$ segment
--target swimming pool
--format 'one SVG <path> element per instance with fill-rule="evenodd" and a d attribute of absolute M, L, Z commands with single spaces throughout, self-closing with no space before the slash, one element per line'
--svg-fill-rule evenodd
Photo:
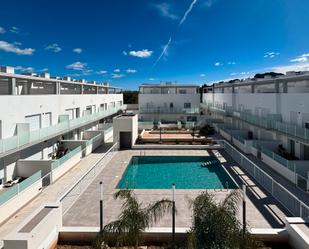
<path fill-rule="evenodd" d="M 211 156 L 133 156 L 116 188 L 122 189 L 126 188 L 133 189 L 167 189 L 171 188 L 172 184 L 175 183 L 177 189 L 232 189 L 237 187 L 233 180 L 221 165 L 217 159 Z M 201 164 L 209 164 L 205 167 L 202 167 Z"/>

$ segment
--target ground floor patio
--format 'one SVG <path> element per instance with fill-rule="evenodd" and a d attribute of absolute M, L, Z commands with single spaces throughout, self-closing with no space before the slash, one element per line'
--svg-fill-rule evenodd
<path fill-rule="evenodd" d="M 113 195 L 117 190 L 116 187 L 124 172 L 132 156 L 137 155 L 183 155 L 188 155 L 192 156 L 197 155 L 211 155 L 217 157 L 240 186 L 244 183 L 248 186 L 247 195 L 247 222 L 251 228 L 280 228 L 284 226 L 284 217 L 289 215 L 277 201 L 266 193 L 261 186 L 260 186 L 245 173 L 230 156 L 221 150 L 125 150 L 117 152 L 112 159 L 96 177 L 87 188 L 84 189 L 78 198 L 67 211 L 63 217 L 63 226 L 99 227 L 99 199 L 100 193 L 99 182 L 102 181 L 104 190 L 104 225 L 116 219 L 120 212 L 121 206 L 121 201 L 114 200 Z M 192 211 L 190 203 L 202 190 L 194 190 L 176 189 L 175 200 L 177 209 L 176 226 L 186 228 L 191 226 Z M 136 189 L 134 192 L 142 203 L 146 205 L 153 201 L 165 198 L 172 199 L 172 191 L 167 189 Z M 215 196 L 216 201 L 221 201 L 228 195 L 231 190 L 207 190 Z M 163 218 L 155 227 L 171 227 L 171 217 L 170 215 Z M 241 202 L 239 205 L 239 219 L 242 219 Z"/>

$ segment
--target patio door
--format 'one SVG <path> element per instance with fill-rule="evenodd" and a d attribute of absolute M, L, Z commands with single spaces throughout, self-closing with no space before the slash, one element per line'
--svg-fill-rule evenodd
<path fill-rule="evenodd" d="M 290 154 L 293 156 L 295 156 L 295 141 L 294 140 L 290 140 Z"/>
<path fill-rule="evenodd" d="M 31 131 L 37 130 L 41 128 L 41 115 L 39 114 L 35 115 L 26 116 L 25 119 L 26 123 L 29 123 L 30 132 Z"/>

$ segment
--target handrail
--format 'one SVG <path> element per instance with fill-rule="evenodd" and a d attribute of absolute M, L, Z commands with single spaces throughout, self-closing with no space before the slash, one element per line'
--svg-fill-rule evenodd
<path fill-rule="evenodd" d="M 266 172 L 253 162 L 247 157 L 237 150 L 229 143 L 225 140 L 214 140 L 219 143 L 221 143 L 219 142 L 228 144 L 231 148 L 235 150 L 244 158 L 257 168 L 264 174 L 269 178 L 271 179 L 271 181 L 275 183 L 279 186 L 297 201 L 304 207 L 306 207 L 309 211 L 309 206 L 306 204 L 291 192 L 287 189 L 281 184 L 268 174 Z M 280 202 L 283 206 L 289 210 L 283 203 L 274 196 L 273 196 L 276 200 Z M 222 147 L 225 148 L 225 145 Z"/>
<path fill-rule="evenodd" d="M 76 185 L 78 185 L 80 181 L 81 181 L 87 176 L 89 172 L 99 164 L 112 150 L 118 146 L 118 142 L 116 142 L 111 148 L 110 147 L 106 153 L 105 151 L 105 153 L 102 158 L 101 158 L 91 167 L 72 185 L 58 200 L 57 202 L 61 202 L 68 194 L 69 193 L 74 189 Z"/>

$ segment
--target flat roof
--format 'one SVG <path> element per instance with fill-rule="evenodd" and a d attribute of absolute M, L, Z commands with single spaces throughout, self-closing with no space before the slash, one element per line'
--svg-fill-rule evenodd
<path fill-rule="evenodd" d="M 307 72 L 302 73 L 304 74 L 290 75 L 283 75 L 278 77 L 270 78 L 261 78 L 257 79 L 253 78 L 241 79 L 234 82 L 230 82 L 226 81 L 214 83 L 206 86 L 204 87 L 211 87 L 220 88 L 224 87 L 241 86 L 256 84 L 255 85 L 267 84 L 277 82 L 285 82 L 294 80 L 299 81 L 304 80 L 308 80 L 309 78 L 309 73 Z"/>
<path fill-rule="evenodd" d="M 42 82 L 57 82 L 69 84 L 83 85 L 99 87 L 107 88 L 120 89 L 122 88 L 112 86 L 110 85 L 105 85 L 102 83 L 92 83 L 85 81 L 86 82 L 77 81 L 73 81 L 74 79 L 67 80 L 63 79 L 52 78 L 45 78 L 40 76 L 36 76 L 19 74 L 13 73 L 15 74 L 10 73 L 6 73 L 0 72 L 0 77 L 15 78 L 27 80 L 30 80 Z"/>
<path fill-rule="evenodd" d="M 192 87 L 197 88 L 195 87 L 200 87 L 199 85 L 193 84 L 143 84 L 139 86 L 142 87 L 165 87 L 167 88 L 176 87 L 174 88 L 179 87 Z"/>

